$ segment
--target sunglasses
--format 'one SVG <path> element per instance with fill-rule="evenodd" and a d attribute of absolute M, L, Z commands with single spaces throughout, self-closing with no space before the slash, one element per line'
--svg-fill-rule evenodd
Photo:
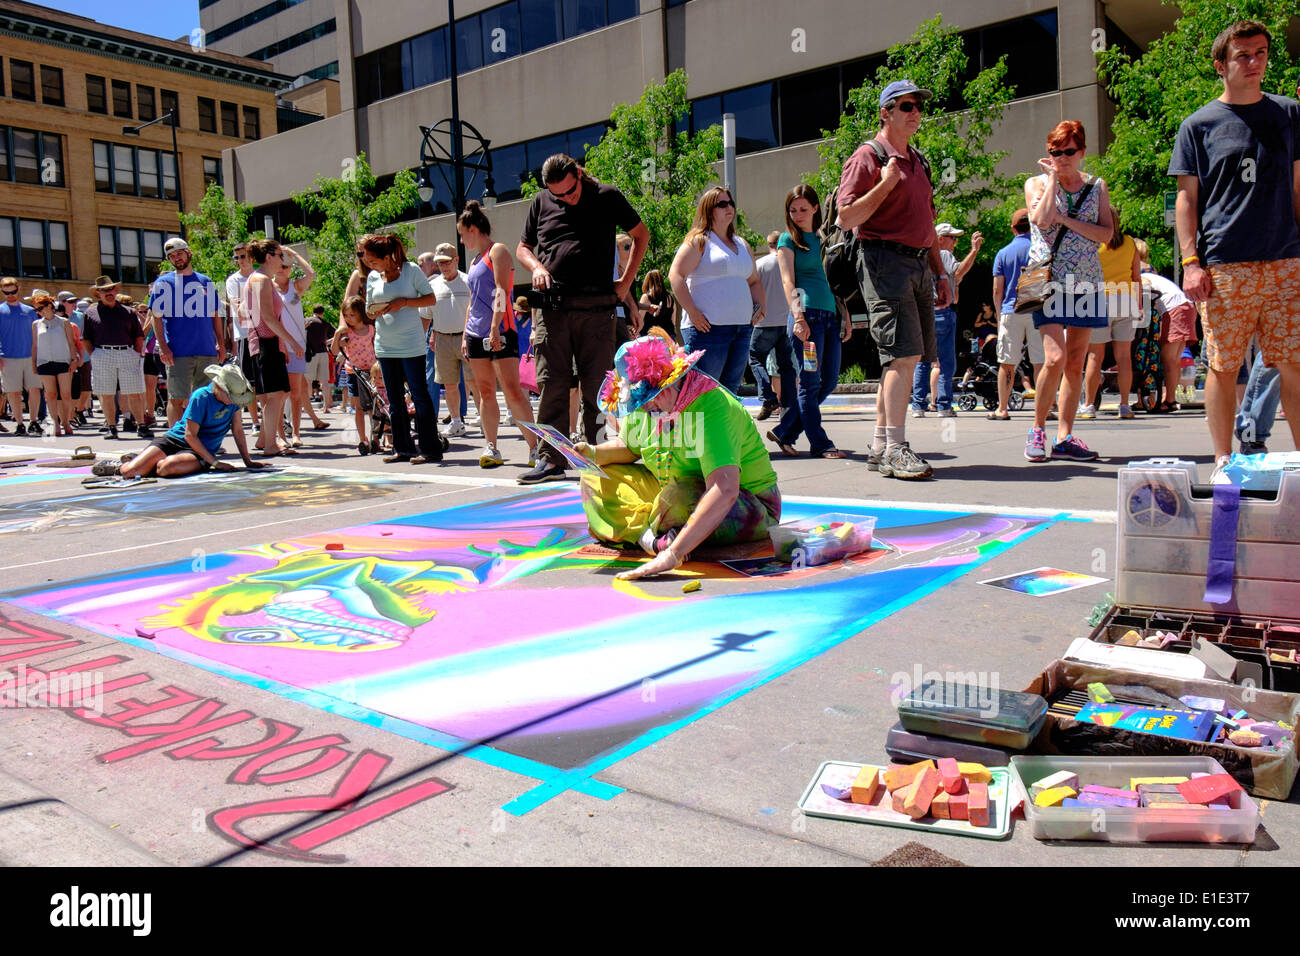
<path fill-rule="evenodd" d="M 1082 151 L 1078 148 L 1071 147 L 1066 149 L 1055 149 L 1049 150 L 1049 155 L 1054 158 L 1059 158 L 1063 156 L 1067 157 L 1071 157 Z"/>
<path fill-rule="evenodd" d="M 905 113 L 910 113 L 914 111 L 924 114 L 924 108 L 923 104 L 913 101 L 903 101 L 890 108 L 896 108 Z"/>
<path fill-rule="evenodd" d="M 580 185 L 580 179 L 575 179 L 574 185 L 567 190 L 560 192 L 552 191 L 552 195 L 557 198 L 565 198 L 571 195 L 577 191 Z"/>
<path fill-rule="evenodd" d="M 718 200 L 715 205 L 715 208 L 734 208 L 735 204 L 733 200 Z"/>
<path fill-rule="evenodd" d="M 20 290 L 16 287 L 11 288 L 5 288 L 1 291 L 6 295 L 12 295 L 17 294 Z"/>

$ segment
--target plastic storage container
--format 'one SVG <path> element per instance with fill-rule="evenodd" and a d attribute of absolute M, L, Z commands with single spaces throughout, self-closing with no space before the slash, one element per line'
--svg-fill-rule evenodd
<path fill-rule="evenodd" d="M 871 549 L 876 517 L 835 513 L 830 513 L 774 526 L 769 531 L 777 561 L 793 563 L 801 556 L 803 566 L 827 564 Z"/>
<path fill-rule="evenodd" d="M 996 690 L 982 686 L 929 681 L 911 692 L 898 706 L 899 718 L 904 728 L 909 731 L 1023 751 L 1039 733 L 1046 719 L 1047 704 L 1042 696 L 1020 692 Z"/>
<path fill-rule="evenodd" d="M 1007 749 L 909 731 L 898 722 L 888 733 L 886 743 L 886 752 L 892 759 L 904 763 L 913 763 L 928 759 L 953 758 L 959 761 L 979 763 L 989 767 L 1007 767 L 1012 753 Z"/>
<path fill-rule="evenodd" d="M 1038 807 L 1026 798 L 1024 807 L 1025 819 L 1033 837 L 1040 840 L 1082 840 L 1119 843 L 1170 842 L 1227 843 L 1253 844 L 1259 823 L 1259 806 L 1242 790 L 1230 793 L 1228 809 L 1209 808 L 1187 809 Z M 1081 785 L 1092 784 L 1125 789 L 1133 777 L 1190 776 L 1194 773 L 1220 774 L 1225 772 L 1219 762 L 1209 757 L 1086 757 L 1017 755 L 1011 759 L 1011 768 L 1024 795 L 1032 783 L 1063 769 L 1078 775 Z"/>

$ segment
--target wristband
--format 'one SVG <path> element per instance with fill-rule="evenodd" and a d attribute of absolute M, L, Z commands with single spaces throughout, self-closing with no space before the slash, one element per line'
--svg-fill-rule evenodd
<path fill-rule="evenodd" d="M 1181 260 L 1182 267 L 1186 267 L 1191 264 L 1199 264 L 1199 255 L 1192 255 Z"/>

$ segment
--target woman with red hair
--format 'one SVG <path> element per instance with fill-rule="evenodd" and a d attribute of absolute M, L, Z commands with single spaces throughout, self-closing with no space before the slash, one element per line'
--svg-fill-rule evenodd
<path fill-rule="evenodd" d="M 1079 170 L 1087 147 L 1083 124 L 1070 120 L 1059 123 L 1047 138 L 1048 156 L 1037 161 L 1042 173 L 1025 181 L 1026 207 L 1030 210 L 1031 240 L 1028 269 L 1050 261 L 1051 282 L 1047 299 L 1033 315 L 1034 327 L 1043 334 L 1044 362 L 1035 385 L 1035 423 L 1029 433 L 1024 454 L 1028 461 L 1039 462 L 1054 458 L 1094 460 L 1098 455 L 1072 433 L 1092 331 L 1107 326 L 1103 271 L 1097 248 L 1112 237 L 1109 193 L 1102 179 L 1085 175 Z M 1053 403 L 1060 385 L 1058 433 L 1049 453 L 1044 427 Z"/>

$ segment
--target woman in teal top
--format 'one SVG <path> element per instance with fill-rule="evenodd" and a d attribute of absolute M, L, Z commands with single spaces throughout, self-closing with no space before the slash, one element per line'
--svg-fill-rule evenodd
<path fill-rule="evenodd" d="M 819 197 L 812 187 L 802 183 L 790 190 L 785 200 L 786 231 L 779 237 L 777 255 L 784 289 L 790 305 L 789 338 L 794 368 L 798 371 L 797 388 L 793 371 L 782 375 L 782 395 L 797 395 L 797 401 L 788 404 L 778 425 L 767 433 L 768 439 L 779 445 L 788 456 L 798 455 L 795 444 L 801 432 L 807 433 L 812 455 L 835 460 L 846 457 L 825 434 L 819 408 L 838 383 L 842 341 L 847 341 L 853 331 L 846 307 L 834 298 L 822 265 L 820 241 L 817 232 L 822 222 Z"/>

